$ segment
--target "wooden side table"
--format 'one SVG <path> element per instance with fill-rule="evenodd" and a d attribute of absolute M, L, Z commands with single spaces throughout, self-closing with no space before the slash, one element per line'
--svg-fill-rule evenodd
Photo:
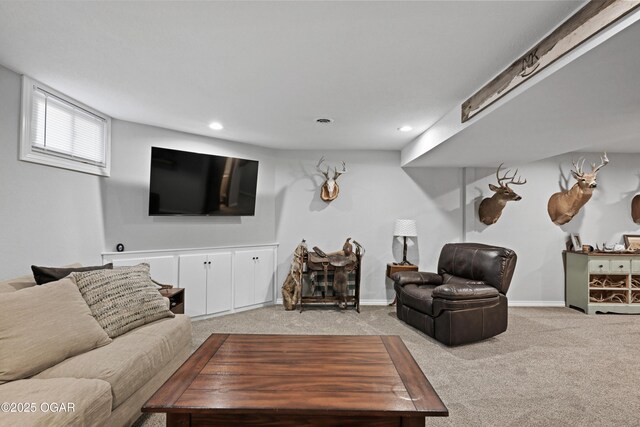
<path fill-rule="evenodd" d="M 175 314 L 184 314 L 184 288 L 170 288 L 166 289 L 160 289 L 159 291 L 162 296 L 168 298 L 170 302 L 170 310 Z"/>
<path fill-rule="evenodd" d="M 397 272 L 406 271 L 418 271 L 418 266 L 411 264 L 405 264 L 405 265 L 393 263 L 387 263 L 386 276 L 391 279 L 393 274 Z M 396 304 L 397 296 L 396 294 L 393 301 L 388 305 L 392 306 Z"/>

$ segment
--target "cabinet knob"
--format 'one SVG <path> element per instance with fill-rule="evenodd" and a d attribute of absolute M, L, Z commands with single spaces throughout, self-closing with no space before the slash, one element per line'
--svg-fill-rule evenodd
<path fill-rule="evenodd" d="M 599 265 L 599 268 L 603 268 L 603 265 Z"/>
<path fill-rule="evenodd" d="M 619 268 L 622 268 L 620 269 L 624 268 L 624 265 L 619 265 Z"/>
<path fill-rule="evenodd" d="M 208 265 L 211 265 L 211 261 L 208 261 Z"/>

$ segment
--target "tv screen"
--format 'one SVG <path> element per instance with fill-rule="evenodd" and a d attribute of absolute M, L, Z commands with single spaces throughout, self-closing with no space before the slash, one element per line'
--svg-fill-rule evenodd
<path fill-rule="evenodd" d="M 149 216 L 172 215 L 233 216 L 251 216 L 255 214 L 256 194 L 258 170 L 258 161 L 152 147 L 149 202 Z"/>

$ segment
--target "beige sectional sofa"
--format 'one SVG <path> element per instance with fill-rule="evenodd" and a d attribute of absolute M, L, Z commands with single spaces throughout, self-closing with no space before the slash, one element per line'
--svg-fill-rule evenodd
<path fill-rule="evenodd" d="M 0 411 L 0 426 L 129 426 L 141 415 L 140 407 L 186 359 L 191 352 L 191 323 L 188 317 L 178 314 L 173 318 L 166 318 L 139 327 L 113 339 L 110 343 L 66 359 L 28 378 L 0 383 L 0 403 L 3 407 Z M 0 282 L 0 301 L 11 292 L 20 292 L 36 285 L 32 276 L 24 276 L 19 278 Z M 64 313 L 50 313 L 52 317 L 64 319 Z M 13 408 L 6 406 L 5 402 L 14 405 Z"/>

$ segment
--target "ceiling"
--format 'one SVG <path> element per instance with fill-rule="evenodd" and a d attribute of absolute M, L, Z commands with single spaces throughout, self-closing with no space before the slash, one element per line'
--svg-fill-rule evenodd
<path fill-rule="evenodd" d="M 17 72 L 26 74 L 115 118 L 274 148 L 293 149 L 401 149 L 518 57 L 582 5 L 584 1 L 470 1 L 466 2 L 432 1 L 272 2 L 268 1 L 164 2 L 68 2 L 0 1 L 0 64 Z M 446 150 L 458 151 L 457 139 L 475 140 L 476 135 L 460 133 Z M 501 129 L 501 122 L 488 119 L 489 133 Z M 206 126 L 213 121 L 223 122 L 224 130 L 214 131 Z M 335 122 L 325 125 L 314 123 L 319 117 L 331 117 Z M 403 133 L 396 128 L 410 124 L 414 131 Z M 497 150 L 510 148 L 503 137 Z M 526 132 L 543 131 L 542 126 Z"/>
<path fill-rule="evenodd" d="M 640 153 L 640 86 L 638 82 L 640 34 L 640 23 L 636 22 L 607 40 L 483 117 L 412 162 L 411 166 L 494 166 L 498 163 L 521 164 L 573 151 L 594 152 Z M 635 20 L 638 16 L 629 16 Z"/>

